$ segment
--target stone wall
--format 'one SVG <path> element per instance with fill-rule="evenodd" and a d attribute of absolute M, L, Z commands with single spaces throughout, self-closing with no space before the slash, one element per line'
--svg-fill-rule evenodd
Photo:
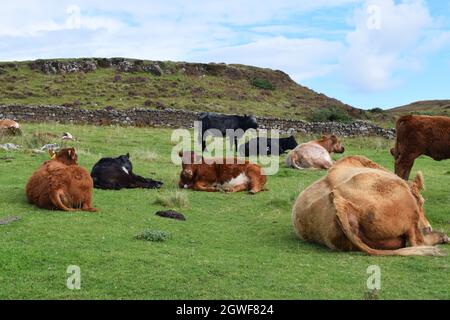
<path fill-rule="evenodd" d="M 197 112 L 174 109 L 156 110 L 137 108 L 122 110 L 118 110 L 111 108 L 96 110 L 88 110 L 71 107 L 61 106 L 32 106 L 0 105 L 0 119 L 5 118 L 13 119 L 19 122 L 52 122 L 82 124 L 107 125 L 142 126 L 180 128 L 192 128 L 199 113 Z M 395 130 L 391 129 L 387 130 L 367 122 L 359 121 L 347 124 L 334 122 L 322 123 L 310 123 L 305 121 L 276 118 L 258 117 L 258 124 L 261 129 L 278 129 L 281 133 L 296 132 L 308 134 L 335 134 L 342 137 L 361 136 L 378 136 L 390 139 L 395 138 Z"/>

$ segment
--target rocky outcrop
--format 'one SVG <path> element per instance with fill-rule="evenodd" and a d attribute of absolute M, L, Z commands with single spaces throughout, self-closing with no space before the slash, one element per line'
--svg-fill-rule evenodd
<path fill-rule="evenodd" d="M 0 118 L 7 118 L 25 122 L 53 122 L 83 124 L 108 125 L 141 126 L 179 128 L 192 128 L 196 119 L 197 121 L 199 113 L 195 112 L 176 109 L 168 109 L 156 110 L 152 109 L 136 108 L 124 110 L 117 110 L 111 107 L 99 110 L 88 110 L 65 106 L 30 106 L 0 105 Z M 329 134 L 333 133 L 342 137 L 363 136 L 379 136 L 388 139 L 394 139 L 396 130 L 392 129 L 387 130 L 365 121 L 358 121 L 347 124 L 335 122 L 310 122 L 277 118 L 258 117 L 258 121 L 260 129 L 278 129 L 282 134 L 296 132 L 307 134 Z"/>

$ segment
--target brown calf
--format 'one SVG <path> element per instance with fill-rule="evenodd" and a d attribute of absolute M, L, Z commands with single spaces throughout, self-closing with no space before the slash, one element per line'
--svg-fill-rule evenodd
<path fill-rule="evenodd" d="M 83 168 L 77 165 L 77 155 L 74 148 L 63 149 L 57 153 L 50 151 L 52 159 L 44 163 L 30 178 L 26 187 L 26 192 L 29 202 L 34 204 L 41 208 L 53 210 L 58 210 L 71 211 L 78 210 L 94 212 L 97 210 L 92 207 L 92 200 L 93 182 L 88 172 Z"/>
<path fill-rule="evenodd" d="M 230 192 L 249 191 L 252 195 L 263 190 L 266 182 L 266 178 L 260 166 L 246 161 L 243 163 L 237 163 L 237 158 L 223 159 L 205 159 L 201 156 L 197 155 L 193 152 L 179 152 L 182 159 L 182 171 L 180 175 L 179 188 L 187 188 L 199 191 L 215 192 L 222 191 Z"/>

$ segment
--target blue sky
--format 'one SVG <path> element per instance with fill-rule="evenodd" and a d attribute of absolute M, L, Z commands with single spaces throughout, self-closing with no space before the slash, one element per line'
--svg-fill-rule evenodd
<path fill-rule="evenodd" d="M 45 1 L 16 0 L 0 5 L 0 60 L 27 60 L 40 58 L 73 57 L 110 57 L 114 56 L 158 60 L 240 63 L 282 70 L 289 74 L 298 83 L 357 107 L 366 108 L 389 108 L 419 100 L 450 99 L 450 2 L 438 0 L 354 0 L 276 1 L 246 0 L 210 1 L 198 0 L 183 1 L 177 0 L 153 1 L 134 0 L 122 1 L 78 0 Z"/>

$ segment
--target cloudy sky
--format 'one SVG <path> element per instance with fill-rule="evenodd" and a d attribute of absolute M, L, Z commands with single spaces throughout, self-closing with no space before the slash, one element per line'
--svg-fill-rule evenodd
<path fill-rule="evenodd" d="M 365 108 L 398 106 L 417 100 L 450 99 L 450 1 L 432 0 L 279 0 L 272 1 L 256 0 L 163 0 L 108 0 L 73 0 L 47 1 L 16 0 L 2 3 L 0 7 L 0 60 L 27 60 L 40 58 L 97 57 L 110 57 L 117 56 L 157 60 L 240 63 L 283 70 L 299 83 L 355 106 Z"/>

